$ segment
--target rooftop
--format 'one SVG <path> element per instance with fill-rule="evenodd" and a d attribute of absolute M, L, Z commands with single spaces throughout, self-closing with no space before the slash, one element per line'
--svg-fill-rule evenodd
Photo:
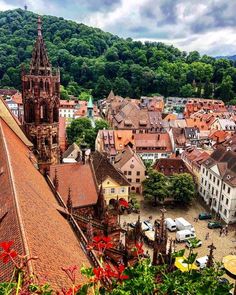
<path fill-rule="evenodd" d="M 82 207 L 96 204 L 97 200 L 97 187 L 91 166 L 88 162 L 85 165 L 81 163 L 64 164 L 60 164 L 54 165 L 50 167 L 50 177 L 53 182 L 55 175 L 55 171 L 57 172 L 57 176 L 59 185 L 58 187 L 58 191 L 65 203 L 67 202 L 69 188 L 71 191 L 71 196 L 73 207 Z"/>

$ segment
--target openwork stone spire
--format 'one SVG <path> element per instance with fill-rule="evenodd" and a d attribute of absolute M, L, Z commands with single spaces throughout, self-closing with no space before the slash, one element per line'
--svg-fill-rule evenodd
<path fill-rule="evenodd" d="M 30 70 L 30 74 L 33 75 L 37 75 L 46 76 L 51 74 L 52 68 L 51 70 L 51 65 L 48 58 L 42 34 L 42 22 L 40 16 L 38 18 L 38 34 L 34 47 L 31 63 Z"/>

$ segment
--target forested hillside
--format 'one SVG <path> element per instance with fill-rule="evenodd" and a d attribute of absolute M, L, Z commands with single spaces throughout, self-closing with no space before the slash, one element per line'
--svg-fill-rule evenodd
<path fill-rule="evenodd" d="M 49 56 L 53 66 L 59 66 L 61 70 L 62 84 L 69 94 L 78 95 L 82 92 L 91 92 L 96 100 L 107 95 L 112 88 L 115 93 L 125 96 L 136 97 L 157 93 L 167 96 L 177 96 L 218 97 L 226 101 L 232 100 L 236 92 L 236 69 L 232 60 L 217 59 L 207 56 L 201 56 L 195 51 L 188 54 L 177 49 L 172 46 L 168 46 L 161 43 L 143 43 L 129 39 L 123 39 L 100 30 L 60 18 L 49 16 L 43 16 L 43 34 L 47 47 Z M 0 13 L 0 87 L 13 87 L 20 88 L 20 70 L 22 62 L 29 66 L 33 46 L 37 32 L 37 15 L 31 12 L 18 9 Z M 63 91 L 63 96 L 66 97 L 66 91 Z"/>

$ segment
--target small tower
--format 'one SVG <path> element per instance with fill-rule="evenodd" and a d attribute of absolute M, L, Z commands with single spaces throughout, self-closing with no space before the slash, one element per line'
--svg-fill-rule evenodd
<path fill-rule="evenodd" d="M 166 261 L 168 257 L 167 252 L 167 243 L 168 239 L 166 226 L 165 223 L 165 214 L 166 210 L 163 208 L 159 211 L 161 211 L 161 215 L 160 224 L 158 228 L 156 226 L 155 231 L 155 236 L 153 254 L 153 265 L 157 265 L 162 264 Z"/>
<path fill-rule="evenodd" d="M 38 16 L 38 32 L 36 41 L 34 47 L 30 67 L 30 71 L 27 75 L 23 69 L 22 74 L 22 95 L 24 110 L 23 126 L 26 135 L 33 144 L 35 154 L 36 154 L 40 171 L 44 173 L 48 171 L 51 164 L 55 164 L 59 162 L 60 155 L 59 150 L 59 115 L 60 93 L 60 75 L 59 71 L 53 72 L 51 65 L 49 61 L 42 34 L 42 25 L 41 18 Z"/>
<path fill-rule="evenodd" d="M 93 119 L 93 104 L 92 97 L 90 96 L 87 106 L 87 116 L 88 118 Z"/>

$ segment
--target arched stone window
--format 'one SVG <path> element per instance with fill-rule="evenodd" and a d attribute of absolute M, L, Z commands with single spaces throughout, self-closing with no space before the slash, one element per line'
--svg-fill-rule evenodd
<path fill-rule="evenodd" d="M 35 122 L 35 112 L 34 103 L 31 101 L 27 102 L 26 105 L 25 109 L 26 115 L 26 121 L 27 123 L 31 123 Z"/>
<path fill-rule="evenodd" d="M 53 122 L 58 122 L 59 120 L 59 110 L 56 104 L 56 102 L 53 107 Z"/>
<path fill-rule="evenodd" d="M 40 119 L 41 123 L 48 122 L 48 107 L 45 101 L 41 103 L 40 106 Z"/>
<path fill-rule="evenodd" d="M 40 90 L 42 91 L 44 87 L 42 86 L 44 86 L 43 83 L 44 85 L 42 78 L 40 81 Z"/>

